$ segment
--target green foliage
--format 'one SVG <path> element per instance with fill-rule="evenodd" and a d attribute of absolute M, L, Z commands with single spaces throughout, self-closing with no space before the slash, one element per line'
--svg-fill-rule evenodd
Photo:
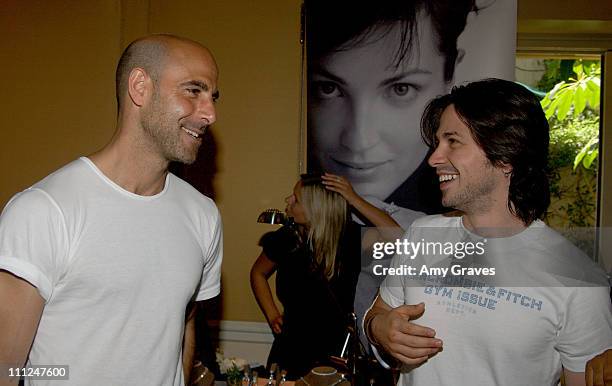
<path fill-rule="evenodd" d="M 589 115 L 589 110 L 592 112 L 598 111 L 600 100 L 600 79 L 601 71 L 599 62 L 592 62 L 587 65 L 582 60 L 577 60 L 573 65 L 572 69 L 576 77 L 561 81 L 554 86 L 552 90 L 548 92 L 541 102 L 547 118 L 550 120 L 554 117 L 557 121 L 562 122 L 566 120 L 570 114 L 574 118 L 581 118 Z M 585 168 L 589 169 L 598 155 L 598 131 L 592 132 L 589 138 L 576 153 L 573 163 L 574 170 L 580 165 Z M 569 121 L 575 123 L 575 119 Z"/>
<path fill-rule="evenodd" d="M 599 116 L 592 112 L 589 112 L 580 117 L 570 117 L 562 121 L 557 120 L 553 117 L 549 121 L 550 126 L 549 167 L 555 169 L 573 164 L 576 156 L 591 140 L 595 136 L 599 134 Z"/>
<path fill-rule="evenodd" d="M 551 90 L 556 84 L 569 78 L 569 76 L 567 77 L 562 76 L 561 71 L 561 64 L 562 60 L 552 59 L 544 59 L 544 66 L 546 70 L 544 74 L 536 86 L 540 90 Z"/>
<path fill-rule="evenodd" d="M 571 117 L 563 121 L 559 121 L 552 117 L 550 123 L 551 129 L 550 134 L 549 157 L 549 163 L 551 191 L 552 196 L 560 198 L 564 190 L 560 185 L 561 179 L 560 170 L 574 164 L 576 158 L 576 154 L 580 152 L 591 142 L 593 137 L 597 138 L 599 130 L 599 116 L 591 112 L 582 117 Z M 586 170 L 580 174 L 585 178 L 596 179 L 596 169 L 585 168 Z"/>
<path fill-rule="evenodd" d="M 571 78 L 576 76 L 573 71 L 573 68 L 576 61 L 575 59 L 544 59 L 543 61 L 545 68 L 545 72 L 536 85 L 537 89 L 542 90 L 550 90 L 558 83 L 562 81 L 567 81 Z M 600 61 L 586 60 L 580 60 L 583 66 L 589 67 L 593 64 L 598 65 Z"/>
<path fill-rule="evenodd" d="M 543 108 L 549 120 L 554 114 L 558 120 L 563 121 L 572 108 L 574 117 L 578 117 L 585 109 L 588 103 L 589 107 L 594 110 L 598 109 L 600 101 L 600 69 L 599 65 L 593 64 L 586 69 L 581 62 L 577 61 L 573 68 L 574 71 L 577 75 L 577 79 L 571 78 L 567 81 L 562 81 L 556 84 L 551 91 L 548 92 L 541 102 Z"/>
<path fill-rule="evenodd" d="M 552 226 L 560 228 L 591 227 L 595 225 L 595 215 L 597 191 L 597 168 L 582 168 L 574 169 L 573 164 L 576 154 L 589 142 L 591 137 L 597 134 L 599 129 L 599 117 L 592 114 L 585 118 L 571 117 L 561 122 L 553 118 L 551 125 L 549 167 L 549 177 L 551 197 L 551 206 L 547 215 L 547 222 Z M 589 242 L 585 242 L 583 248 L 586 252 Z"/>
<path fill-rule="evenodd" d="M 550 124 L 549 168 L 550 174 L 551 206 L 547 215 L 547 223 L 558 228 L 591 227 L 595 225 L 595 210 L 597 191 L 597 168 L 591 168 L 598 156 L 600 76 L 600 63 L 581 61 L 560 61 L 547 61 L 547 70 L 548 80 L 556 78 L 558 81 L 541 101 L 542 105 Z M 564 78 L 562 74 L 564 68 L 571 64 L 572 74 Z M 590 236 L 590 241 L 586 240 L 585 247 L 593 243 Z"/>
<path fill-rule="evenodd" d="M 586 169 L 590 169 L 593 162 L 598 157 L 599 145 L 599 141 L 598 134 L 595 134 L 589 141 L 581 150 L 577 155 L 574 161 L 573 168 L 576 169 L 581 162 L 582 166 Z"/>

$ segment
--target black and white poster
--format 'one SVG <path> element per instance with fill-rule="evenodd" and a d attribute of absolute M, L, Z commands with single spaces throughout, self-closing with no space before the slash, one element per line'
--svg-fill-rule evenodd
<path fill-rule="evenodd" d="M 427 103 L 436 96 L 447 93 L 453 85 L 489 77 L 513 80 L 516 32 L 516 0 L 438 0 L 416 1 L 381 0 L 371 1 L 339 1 L 305 0 L 307 79 L 307 167 L 309 172 L 325 171 L 347 177 L 357 192 L 374 204 L 385 209 L 406 229 L 414 219 L 423 215 L 441 212 L 438 184 L 426 162 L 428 150 L 420 136 L 420 118 Z"/>

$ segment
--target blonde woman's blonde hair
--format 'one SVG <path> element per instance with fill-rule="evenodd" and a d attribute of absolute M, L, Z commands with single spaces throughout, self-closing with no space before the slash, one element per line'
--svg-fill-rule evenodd
<path fill-rule="evenodd" d="M 307 240 L 312 250 L 317 266 L 322 268 L 325 277 L 328 281 L 335 275 L 335 261 L 339 248 L 341 238 L 346 226 L 348 217 L 348 202 L 338 193 L 326 189 L 322 183 L 320 175 L 302 175 L 301 182 L 301 199 L 309 225 L 307 236 Z"/>

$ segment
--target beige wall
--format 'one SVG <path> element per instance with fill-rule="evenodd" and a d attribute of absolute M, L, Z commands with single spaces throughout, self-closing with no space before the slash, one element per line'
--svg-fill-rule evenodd
<path fill-rule="evenodd" d="M 0 88 L 0 203 L 1 207 L 17 191 L 26 187 L 76 156 L 91 152 L 102 145 L 112 133 L 115 120 L 113 69 L 119 47 L 119 2 L 103 1 L 92 2 L 43 0 L 37 1 L 4 0 L 0 8 Z"/>
<path fill-rule="evenodd" d="M 0 79 L 2 90 L 0 97 L 0 206 L 4 205 L 11 196 L 77 156 L 89 153 L 104 145 L 113 132 L 115 117 L 114 88 L 114 66 L 122 48 L 133 38 L 149 32 L 165 32 L 183 35 L 202 42 L 211 48 L 219 63 L 221 100 L 218 105 L 219 118 L 211 133 L 216 146 L 217 171 L 214 181 L 216 197 L 225 225 L 225 257 L 223 275 L 223 318 L 234 320 L 263 320 L 249 289 L 248 272 L 258 252 L 257 239 L 270 227 L 254 223 L 257 215 L 264 208 L 284 206 L 283 199 L 298 176 L 300 52 L 299 37 L 299 0 L 226 0 L 222 1 L 104 0 L 93 1 L 65 0 L 3 0 L 0 10 L 0 31 L 3 37 L 0 43 Z M 554 19 L 572 18 L 576 11 L 570 4 L 552 7 L 557 1 L 549 0 L 551 7 L 533 6 L 526 0 L 520 2 L 519 14 L 522 19 L 542 19 L 542 8 L 554 9 Z M 602 9 L 610 9 L 608 0 L 586 1 L 579 18 L 594 20 L 602 17 Z"/>
<path fill-rule="evenodd" d="M 535 19 L 562 20 L 598 20 L 603 21 L 612 19 L 612 2 L 605 0 L 540 0 L 536 1 L 530 0 L 518 0 L 518 16 L 519 20 Z"/>

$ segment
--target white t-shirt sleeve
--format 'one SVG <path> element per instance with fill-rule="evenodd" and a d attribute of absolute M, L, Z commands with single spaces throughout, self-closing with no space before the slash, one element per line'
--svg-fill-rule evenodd
<path fill-rule="evenodd" d="M 381 285 L 379 292 L 381 299 L 388 305 L 393 308 L 394 308 L 404 305 L 404 291 L 405 279 L 403 275 L 387 275 Z M 390 268 L 397 269 L 406 263 L 407 255 L 395 254 L 392 259 L 390 264 Z M 406 232 L 402 239 L 411 240 L 412 232 L 412 225 Z"/>
<path fill-rule="evenodd" d="M 204 257 L 204 265 L 201 282 L 198 293 L 196 297 L 196 301 L 206 300 L 216 296 L 220 293 L 220 289 L 221 267 L 223 255 L 223 234 L 221 218 L 217 208 L 215 206 L 215 211 L 211 221 L 212 227 L 207 231 L 211 232 L 207 250 Z"/>
<path fill-rule="evenodd" d="M 0 218 L 0 269 L 5 270 L 27 281 L 35 287 L 46 302 L 50 299 L 55 285 L 61 276 L 68 249 L 66 226 L 60 209 L 48 194 L 39 189 L 31 188 L 14 196 L 4 209 Z"/>
<path fill-rule="evenodd" d="M 610 288 L 606 287 L 583 287 L 574 288 L 568 299 L 567 314 L 557 338 L 557 348 L 560 353 L 563 366 L 570 371 L 584 373 L 586 362 L 596 355 L 612 347 L 612 307 L 609 294 Z"/>

